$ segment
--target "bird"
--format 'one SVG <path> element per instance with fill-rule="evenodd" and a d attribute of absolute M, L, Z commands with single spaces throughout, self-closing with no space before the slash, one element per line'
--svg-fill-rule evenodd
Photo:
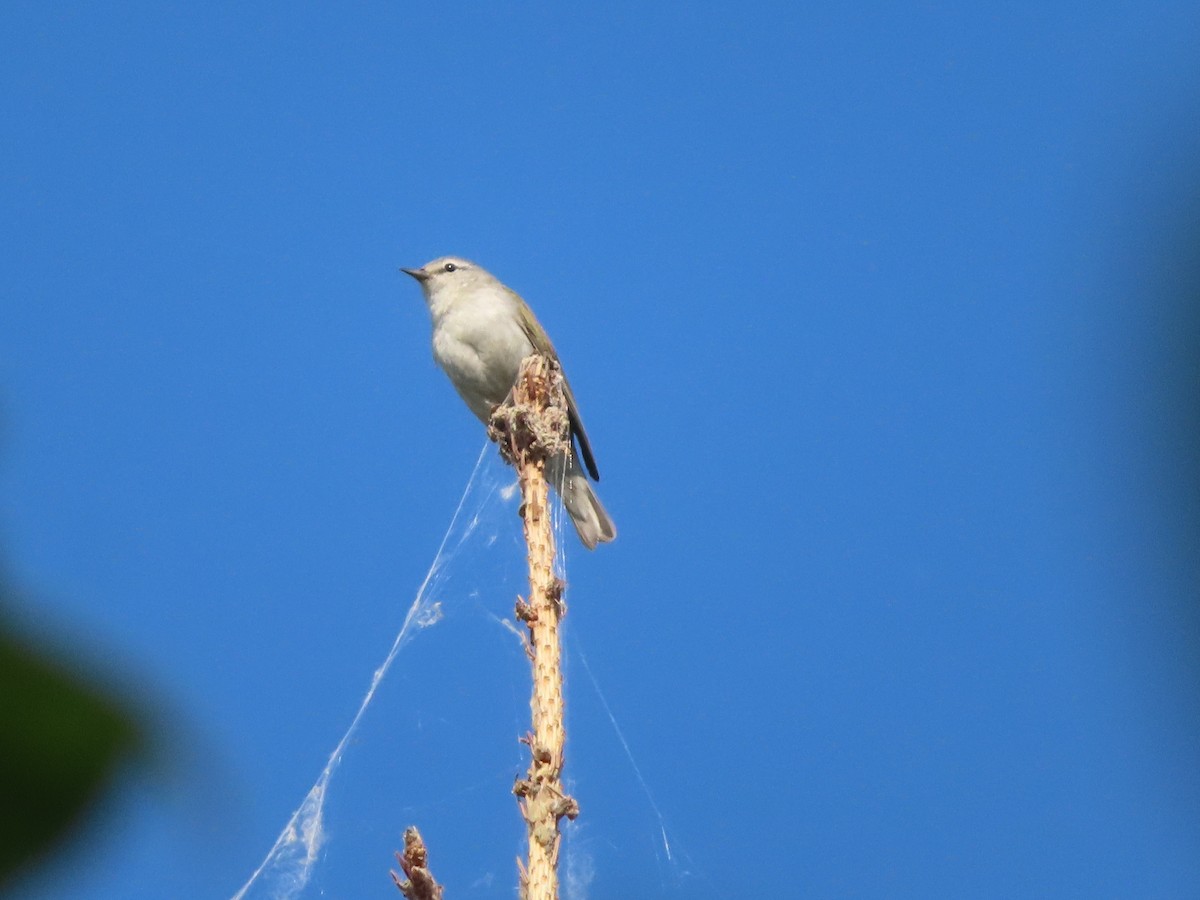
<path fill-rule="evenodd" d="M 487 425 L 496 407 L 506 400 L 516 380 L 521 362 L 535 352 L 558 362 L 558 354 L 526 301 L 480 265 L 458 257 L 444 255 L 418 268 L 400 268 L 419 283 L 432 319 L 432 355 L 473 414 Z M 583 545 L 589 549 L 616 538 L 616 527 L 597 496 L 586 474 L 599 481 L 599 472 L 571 387 L 563 374 L 571 440 L 567 450 L 547 459 L 546 478 L 559 494 Z"/>

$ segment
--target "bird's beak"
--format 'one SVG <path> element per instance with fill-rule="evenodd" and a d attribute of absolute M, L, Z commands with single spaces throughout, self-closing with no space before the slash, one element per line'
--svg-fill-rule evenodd
<path fill-rule="evenodd" d="M 401 267 L 400 271 L 414 278 L 419 282 L 424 282 L 429 277 L 428 274 L 421 269 L 410 269 Z"/>

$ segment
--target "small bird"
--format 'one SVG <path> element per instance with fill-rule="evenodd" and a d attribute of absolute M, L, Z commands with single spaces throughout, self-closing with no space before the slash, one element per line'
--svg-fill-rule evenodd
<path fill-rule="evenodd" d="M 486 425 L 496 406 L 504 402 L 515 383 L 522 360 L 536 352 L 557 361 L 558 357 L 546 333 L 524 300 L 482 267 L 463 259 L 449 256 L 433 260 L 418 269 L 400 269 L 420 283 L 433 324 L 433 355 L 471 411 Z M 583 544 L 589 549 L 616 538 L 615 526 L 597 497 L 579 462 L 580 455 L 593 479 L 599 480 L 599 473 L 571 388 L 563 375 L 572 441 L 568 452 L 551 457 L 546 464 L 547 479 L 560 495 Z"/>

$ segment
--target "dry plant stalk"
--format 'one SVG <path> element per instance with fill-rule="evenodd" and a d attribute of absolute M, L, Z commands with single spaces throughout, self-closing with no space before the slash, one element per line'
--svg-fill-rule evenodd
<path fill-rule="evenodd" d="M 558 900 L 557 864 L 561 839 L 559 820 L 565 816 L 573 820 L 579 813 L 578 804 L 561 789 L 565 739 L 563 687 L 559 624 L 565 612 L 562 581 L 554 575 L 555 548 L 545 467 L 548 456 L 570 451 L 567 408 L 563 393 L 561 373 L 557 364 L 537 354 L 524 359 L 510 400 L 494 413 L 489 431 L 505 456 L 518 469 L 522 498 L 521 510 L 528 553 L 530 592 L 528 602 L 518 598 L 515 615 L 525 623 L 529 632 L 527 648 L 533 666 L 532 732 L 522 739 L 530 747 L 531 761 L 527 776 L 513 786 L 529 836 L 528 861 L 519 860 L 521 900 Z"/>
<path fill-rule="evenodd" d="M 415 826 L 410 826 L 404 833 L 404 852 L 396 852 L 396 858 L 402 869 L 406 879 L 402 880 L 395 872 L 391 872 L 392 879 L 406 900 L 443 900 L 443 887 L 438 885 L 427 866 L 428 854 L 420 834 Z"/>

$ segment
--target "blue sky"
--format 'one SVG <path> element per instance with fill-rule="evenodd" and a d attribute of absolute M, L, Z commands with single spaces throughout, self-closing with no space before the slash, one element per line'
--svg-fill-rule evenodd
<path fill-rule="evenodd" d="M 620 540 L 589 555 L 568 534 L 570 773 L 583 810 L 570 859 L 592 898 L 730 896 L 1188 896 L 1200 877 L 1199 543 L 1196 409 L 1200 68 L 1195 4 L 838 5 L 609 3 L 586 11 L 557 5 L 17 3 L 0 19 L 0 393 L 3 403 L 0 509 L 6 565 L 27 596 L 13 616 L 140 707 L 158 735 L 153 766 L 127 778 L 76 842 L 16 897 L 224 897 L 243 885 L 318 776 L 389 649 L 472 475 L 484 436 L 430 358 L 428 318 L 415 285 L 396 271 L 450 252 L 476 259 L 529 299 L 560 350 L 588 425 Z M 493 496 L 477 536 L 449 564 L 441 621 L 409 641 L 330 787 L 330 839 L 309 896 L 397 896 L 385 874 L 406 824 L 424 828 L 437 874 L 457 897 L 510 896 L 521 827 L 508 790 L 522 764 L 525 664 L 503 620 L 521 583 L 511 506 Z M 469 498 L 503 490 L 504 471 L 485 461 Z"/>

